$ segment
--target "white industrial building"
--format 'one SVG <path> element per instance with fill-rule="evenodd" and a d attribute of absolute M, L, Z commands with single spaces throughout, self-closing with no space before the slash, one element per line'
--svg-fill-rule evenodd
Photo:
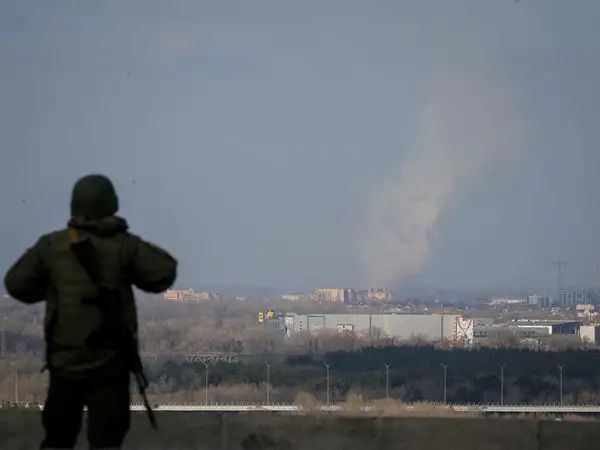
<path fill-rule="evenodd" d="M 401 339 L 409 339 L 417 337 L 430 341 L 453 340 L 462 340 L 468 343 L 472 343 L 473 337 L 473 321 L 458 315 L 434 314 L 421 315 L 411 314 L 299 314 L 289 313 L 284 317 L 286 333 L 289 336 L 302 331 L 314 332 L 321 330 L 332 330 L 340 332 L 352 332 L 358 335 L 370 336 L 377 332 L 381 332 L 385 336 Z"/>

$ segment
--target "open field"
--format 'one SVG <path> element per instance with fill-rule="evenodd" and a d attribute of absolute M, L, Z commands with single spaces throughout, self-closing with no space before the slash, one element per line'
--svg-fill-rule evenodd
<path fill-rule="evenodd" d="M 152 432 L 143 413 L 134 413 L 132 429 L 124 449 L 166 450 L 170 449 L 227 450 L 288 449 L 294 450 L 352 449 L 469 450 L 555 450 L 564 449 L 575 450 L 592 448 L 600 439 L 600 424 L 592 421 L 548 421 L 524 419 L 452 418 L 421 418 L 345 417 L 326 415 L 300 415 L 269 413 L 232 413 L 164 412 L 158 411 L 159 431 Z M 0 410 L 0 448 L 10 450 L 36 448 L 42 435 L 38 412 L 21 410 Z M 78 448 L 87 448 L 82 435 Z"/>

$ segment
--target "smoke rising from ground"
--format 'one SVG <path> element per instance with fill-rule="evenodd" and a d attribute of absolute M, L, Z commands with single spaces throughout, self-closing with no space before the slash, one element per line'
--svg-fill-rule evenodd
<path fill-rule="evenodd" d="M 428 84 L 418 112 L 417 128 L 407 158 L 397 174 L 372 198 L 368 209 L 367 236 L 363 250 L 364 261 L 370 281 L 373 285 L 390 286 L 421 272 L 429 260 L 431 239 L 437 232 L 443 214 L 453 203 L 458 189 L 472 184 L 483 170 L 507 158 L 511 161 L 519 149 L 520 134 L 516 107 L 510 95 L 501 85 L 491 78 L 464 76 L 440 77 Z"/>

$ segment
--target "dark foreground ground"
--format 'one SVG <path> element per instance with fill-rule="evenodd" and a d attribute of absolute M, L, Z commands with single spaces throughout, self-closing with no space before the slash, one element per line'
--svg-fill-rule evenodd
<path fill-rule="evenodd" d="M 339 449 L 350 450 L 402 449 L 411 450 L 564 450 L 595 449 L 600 439 L 600 422 L 542 421 L 527 419 L 433 418 L 352 418 L 343 417 L 284 415 L 265 413 L 194 413 L 162 412 L 157 414 L 160 430 L 152 432 L 143 413 L 134 413 L 132 429 L 124 449 L 156 449 L 247 450 L 270 449 L 301 450 Z M 0 446 L 1 450 L 36 449 L 43 433 L 39 423 L 39 413 L 27 411 L 5 411 L 0 411 Z M 86 448 L 84 434 L 77 448 Z"/>

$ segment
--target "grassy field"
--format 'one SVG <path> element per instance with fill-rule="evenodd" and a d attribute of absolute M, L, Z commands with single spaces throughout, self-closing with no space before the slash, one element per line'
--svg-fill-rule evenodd
<path fill-rule="evenodd" d="M 144 413 L 134 413 L 132 429 L 124 449 L 158 449 L 233 450 L 282 449 L 291 450 L 352 449 L 469 450 L 573 450 L 594 448 L 596 442 L 600 442 L 600 423 L 593 421 L 539 421 L 525 418 L 519 419 L 413 417 L 385 418 L 314 415 L 290 415 L 263 413 L 185 413 L 163 412 L 158 414 L 159 431 L 150 430 Z M 42 435 L 38 412 L 11 410 L 0 411 L 0 449 L 11 450 L 37 448 Z M 86 448 L 84 429 L 77 448 Z"/>

